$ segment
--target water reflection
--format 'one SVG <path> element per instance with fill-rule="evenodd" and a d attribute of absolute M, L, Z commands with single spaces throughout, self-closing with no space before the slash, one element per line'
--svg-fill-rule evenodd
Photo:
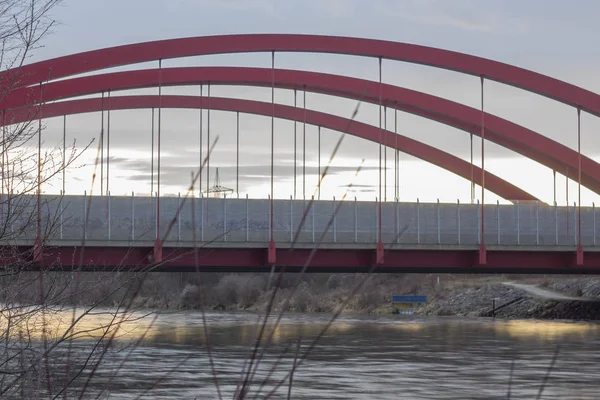
<path fill-rule="evenodd" d="M 345 316 L 334 322 L 295 374 L 293 398 L 306 399 L 466 399 L 505 398 L 511 364 L 515 359 L 515 375 L 512 391 L 515 398 L 534 398 L 554 353 L 556 344 L 561 344 L 561 350 L 547 387 L 547 398 L 597 399 L 600 388 L 597 367 L 600 363 L 600 355 L 596 350 L 600 342 L 599 325 L 552 321 L 508 321 L 484 319 L 426 318 L 398 316 L 362 317 Z M 201 315 L 196 312 L 161 313 L 157 318 L 140 313 L 131 314 L 117 334 L 118 341 L 125 343 L 145 336 L 140 346 L 132 352 L 113 351 L 106 359 L 92 382 L 91 391 L 96 394 L 107 388 L 111 390 L 111 399 L 134 398 L 148 390 L 144 396 L 162 399 L 191 398 L 212 398 L 216 396 L 205 346 L 206 341 Z M 216 368 L 226 398 L 231 398 L 239 379 L 240 371 L 255 333 L 258 315 L 247 313 L 208 313 L 207 318 Z M 274 333 L 273 342 L 257 371 L 254 382 L 267 381 L 261 393 L 268 393 L 289 371 L 293 362 L 297 338 L 302 338 L 300 354 L 304 354 L 312 341 L 326 327 L 330 315 L 289 314 L 284 317 Z M 76 348 L 83 354 L 89 348 L 90 338 L 98 338 L 115 317 L 110 310 L 98 310 L 94 314 L 82 316 L 78 328 L 87 332 L 78 336 Z M 72 318 L 69 310 L 46 316 L 51 333 L 61 335 Z M 126 358 L 123 368 L 116 378 L 112 372 Z M 261 383 L 253 383 L 252 393 L 257 394 Z M 274 398 L 285 398 L 286 386 Z M 274 326 L 268 323 L 267 332 Z"/>
<path fill-rule="evenodd" d="M 518 320 L 514 321 L 510 321 L 494 324 L 496 331 L 503 334 L 507 334 L 515 338 L 532 338 L 542 340 L 556 341 L 558 339 L 571 337 L 572 338 L 581 338 L 598 333 L 599 326 L 591 324 L 571 322 L 537 321 L 531 321 Z"/>

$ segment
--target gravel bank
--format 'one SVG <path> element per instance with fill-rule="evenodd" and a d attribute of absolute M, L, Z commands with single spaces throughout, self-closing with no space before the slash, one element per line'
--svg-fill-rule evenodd
<path fill-rule="evenodd" d="M 491 317 L 493 308 L 492 301 L 496 298 L 496 317 L 511 319 L 553 319 L 586 320 L 600 321 L 600 300 L 591 298 L 583 300 L 559 300 L 539 298 L 523 290 L 499 283 L 485 285 L 478 288 L 470 288 L 460 292 L 450 293 L 446 296 L 432 300 L 431 302 L 417 310 L 415 314 L 447 316 L 453 315 L 460 316 L 468 316 Z M 559 292 L 572 296 L 578 296 L 582 293 L 575 289 L 575 284 L 562 281 L 558 281 L 544 286 L 557 291 L 562 287 L 570 289 Z M 513 303 L 505 307 L 501 306 L 508 303 Z M 583 282 L 578 281 L 578 285 L 583 285 Z"/>
<path fill-rule="evenodd" d="M 600 279 L 592 277 L 578 277 L 574 278 L 569 278 L 549 281 L 542 286 L 551 290 L 566 294 L 570 296 L 584 297 L 592 299 L 600 299 Z"/>

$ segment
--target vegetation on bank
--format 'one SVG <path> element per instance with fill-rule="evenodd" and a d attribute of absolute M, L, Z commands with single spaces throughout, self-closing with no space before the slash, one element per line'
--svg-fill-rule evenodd
<path fill-rule="evenodd" d="M 548 311 L 549 301 L 534 298 L 518 289 L 501 284 L 508 281 L 519 281 L 531 283 L 572 296 L 600 298 L 600 280 L 538 276 L 399 274 L 327 274 L 313 273 L 302 276 L 297 290 L 293 290 L 299 274 L 284 274 L 273 304 L 275 310 L 281 310 L 289 298 L 288 311 L 334 313 L 347 298 L 352 297 L 344 311 L 348 313 L 392 313 L 391 299 L 393 295 L 427 295 L 428 303 L 416 310 L 417 314 L 428 315 L 491 316 L 494 298 L 498 307 L 521 297 L 518 303 L 497 311 L 496 316 L 508 318 L 570 318 L 567 312 Z M 207 310 L 250 311 L 264 311 L 272 293 L 274 282 L 269 283 L 269 274 L 170 273 L 154 272 L 147 274 L 133 300 L 135 308 L 164 309 L 198 309 L 203 305 Z M 70 288 L 76 281 L 69 272 L 49 272 L 46 279 L 50 284 L 45 294 L 56 301 L 57 305 L 71 305 L 88 306 L 94 304 L 110 307 L 122 302 L 129 292 L 129 286 L 139 284 L 140 277 L 127 272 L 88 272 L 80 274 L 78 296 L 74 298 L 68 294 L 73 292 Z M 34 304 L 40 299 L 34 284 L 31 289 L 20 295 L 23 302 Z M 358 293 L 351 296 L 352 291 L 363 280 L 367 281 Z M 38 277 L 37 273 L 23 273 L 25 282 L 28 277 L 33 281 Z M 582 318 L 590 319 L 596 313 L 587 310 Z M 122 284 L 115 290 L 115 282 Z M 579 319 L 578 315 L 573 314 L 572 319 Z M 129 280 L 130 285 L 122 285 Z"/>

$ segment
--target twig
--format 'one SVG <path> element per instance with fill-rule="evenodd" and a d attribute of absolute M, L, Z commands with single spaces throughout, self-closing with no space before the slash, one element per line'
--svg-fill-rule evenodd
<path fill-rule="evenodd" d="M 345 308 L 350 300 L 363 286 L 369 279 L 371 275 L 374 271 L 376 269 L 376 265 L 372 265 L 367 273 L 368 277 L 360 282 L 351 293 L 345 300 L 339 308 L 334 314 L 323 329 L 319 333 L 311 343 L 307 350 L 300 358 L 296 364 L 296 368 L 302 364 L 306 359 L 310 353 L 314 348 L 318 342 L 325 334 L 334 321 L 336 320 Z M 291 376 L 292 372 L 290 371 L 286 376 L 279 381 L 273 389 L 269 392 L 265 398 L 269 398 L 274 395 L 278 388 L 286 382 Z"/>
<path fill-rule="evenodd" d="M 214 363 L 214 361 L 210 344 L 210 338 L 203 299 L 201 293 L 200 296 L 199 301 L 204 332 L 206 343 L 207 353 L 211 370 L 211 372 L 219 400 L 222 398 L 219 382 Z M 193 241 L 194 260 L 196 269 L 196 275 L 200 281 L 200 277 L 198 252 L 196 246 L 197 241 L 196 234 L 196 222 L 195 215 L 194 202 L 192 199 L 191 205 Z M 192 176 L 192 182 L 190 186 L 191 191 L 193 192 L 196 180 L 200 176 L 200 172 L 196 177 Z M 209 154 L 205 160 L 207 162 Z M 204 162 L 202 166 L 204 166 Z"/>
<path fill-rule="evenodd" d="M 264 347 L 259 357 L 258 362 L 261 360 L 267 347 L 269 346 L 280 322 L 293 296 L 300 285 L 302 276 L 307 270 L 320 246 L 324 240 L 326 235 L 331 227 L 346 197 L 354 183 L 350 183 L 345 193 L 337 204 L 335 209 L 326 226 L 318 240 L 311 250 L 304 265 L 297 278 L 294 286 L 289 296 L 286 298 L 274 325 Z M 365 160 L 363 159 L 356 171 L 354 177 L 357 177 L 361 170 Z M 281 281 L 284 272 L 283 268 L 280 273 L 278 282 Z M 275 291 L 271 298 L 273 302 L 274 300 Z"/>
<path fill-rule="evenodd" d="M 355 108 L 345 130 L 340 137 L 334 148 L 327 164 L 323 172 L 320 177 L 319 181 L 307 208 L 305 210 L 301 219 L 297 230 L 291 245 L 290 250 L 294 248 L 307 217 L 308 213 L 314 202 L 314 196 L 319 189 L 324 179 L 327 175 L 332 162 L 336 155 L 347 132 L 357 116 L 360 106 L 369 86 L 367 86 Z M 272 294 L 270 301 L 268 302 L 264 320 L 260 329 L 258 339 L 256 337 L 254 349 L 251 353 L 246 377 L 242 382 L 242 389 L 238 392 L 240 382 L 236 387 L 236 394 L 239 394 L 241 400 L 245 394 L 245 387 L 248 383 L 254 361 L 254 357 L 260 344 L 265 327 L 279 286 L 276 286 Z M 290 297 L 291 297 L 299 284 L 302 276 L 308 264 L 302 270 L 298 277 L 296 285 Z M 281 281 L 284 270 L 283 268 L 279 274 L 278 282 Z M 259 363 L 264 353 L 264 348 L 259 359 Z M 247 365 L 246 361 L 244 361 L 243 368 Z M 278 321 L 273 329 L 273 332 L 278 324 Z M 257 370 L 258 362 L 254 369 Z M 279 322 L 283 309 L 278 320 Z M 242 374 L 244 373 L 244 369 L 242 369 Z"/>
<path fill-rule="evenodd" d="M 103 359 L 109 346 L 112 344 L 121 325 L 122 321 L 118 325 L 109 339 L 107 344 L 104 348 L 97 362 L 94 366 L 88 378 L 85 383 L 82 391 L 80 395 L 80 399 L 83 396 L 96 371 Z M 129 311 L 143 284 L 147 275 L 147 270 L 142 276 L 134 292 L 125 308 L 126 312 Z M 205 160 L 205 163 L 218 140 L 218 135 L 214 141 L 209 151 Z M 165 262 L 163 261 L 154 264 L 154 268 L 155 267 Z M 200 170 L 197 176 L 202 172 Z M 177 210 L 180 212 L 181 207 Z"/>
<path fill-rule="evenodd" d="M 560 349 L 560 345 L 557 345 L 550 364 L 548 367 L 545 375 L 541 385 L 540 386 L 536 399 L 537 400 L 541 399 L 541 397 L 544 391 L 548 381 L 557 359 Z"/>
<path fill-rule="evenodd" d="M 514 372 L 515 362 L 515 358 L 512 358 L 511 362 L 509 378 L 508 385 L 507 396 L 507 400 L 510 400 L 511 398 L 512 387 L 513 381 Z"/>
<path fill-rule="evenodd" d="M 293 383 L 293 376 L 296 368 L 298 356 L 300 350 L 301 338 L 298 338 L 295 356 L 293 362 L 292 370 L 291 370 L 289 379 L 288 394 L 287 399 L 290 400 L 291 398 L 292 389 Z"/>

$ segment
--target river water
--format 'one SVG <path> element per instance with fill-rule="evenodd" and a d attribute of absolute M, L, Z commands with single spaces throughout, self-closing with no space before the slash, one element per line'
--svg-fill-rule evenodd
<path fill-rule="evenodd" d="M 416 317 L 396 316 L 340 317 L 328 330 L 293 375 L 292 399 L 507 399 L 511 366 L 514 360 L 514 374 L 510 388 L 513 399 L 535 398 L 548 370 L 549 375 L 543 399 L 600 399 L 600 326 L 586 323 Z M 88 391 L 91 396 L 109 388 L 111 399 L 149 398 L 158 399 L 214 399 L 217 395 L 207 353 L 202 316 L 197 311 L 160 314 L 152 323 L 152 316 L 122 329 L 120 338 L 92 380 Z M 325 315 L 294 314 L 284 317 L 273 336 L 273 342 L 259 366 L 248 398 L 264 398 L 290 371 L 296 354 L 304 355 L 314 338 L 322 331 L 331 316 Z M 220 388 L 224 398 L 232 398 L 256 328 L 257 315 L 246 313 L 208 313 L 206 317 L 214 363 Z M 287 398 L 288 380 L 284 383 L 272 398 Z M 135 349 L 123 346 L 132 340 L 136 341 L 145 337 Z M 271 368 L 276 371 L 260 389 Z M 87 344 L 83 338 L 78 343 L 82 352 Z M 556 363 L 550 371 L 549 366 L 556 352 Z M 116 377 L 113 371 L 126 359 Z M 281 362 L 273 367 L 281 353 L 285 353 Z"/>

